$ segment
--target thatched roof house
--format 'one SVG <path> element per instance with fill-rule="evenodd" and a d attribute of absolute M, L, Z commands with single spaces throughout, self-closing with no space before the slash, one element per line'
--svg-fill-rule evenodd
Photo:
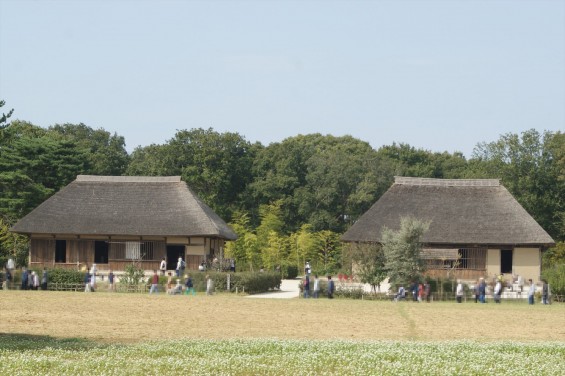
<path fill-rule="evenodd" d="M 77 179 L 47 200 L 14 225 L 11 231 L 31 235 L 30 262 L 44 265 L 61 264 L 94 263 L 116 269 L 135 258 L 145 263 L 147 270 L 156 267 L 164 256 L 168 258 L 169 268 L 173 268 L 179 256 L 188 261 L 189 266 L 196 268 L 200 262 L 212 257 L 223 249 L 224 241 L 236 239 L 236 235 L 218 215 L 195 195 L 179 177 L 99 176 L 78 175 Z"/>
<path fill-rule="evenodd" d="M 434 267 L 460 269 L 460 276 L 472 278 L 479 276 L 504 273 L 520 274 L 529 278 L 539 278 L 541 250 L 554 244 L 553 240 L 496 179 L 477 179 L 469 180 L 396 177 L 394 185 L 341 237 L 344 242 L 381 242 L 382 228 L 398 229 L 401 217 L 411 216 L 431 223 L 429 229 L 422 239 L 424 246 L 422 257 L 431 261 L 429 266 Z"/>

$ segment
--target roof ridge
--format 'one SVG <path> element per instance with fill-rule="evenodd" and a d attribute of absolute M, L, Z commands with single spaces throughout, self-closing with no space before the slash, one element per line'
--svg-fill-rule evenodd
<path fill-rule="evenodd" d="M 181 178 L 180 176 L 109 176 L 87 175 L 78 175 L 75 181 L 80 182 L 110 182 L 133 183 L 153 183 L 176 182 L 180 182 Z"/>
<path fill-rule="evenodd" d="M 471 186 L 492 187 L 496 187 L 500 186 L 500 179 L 443 179 L 431 178 L 409 177 L 395 176 L 395 184 L 404 185 L 427 186 Z"/>

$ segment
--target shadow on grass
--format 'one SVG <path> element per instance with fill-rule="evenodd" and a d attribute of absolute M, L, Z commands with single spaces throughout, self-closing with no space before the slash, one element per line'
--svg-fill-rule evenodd
<path fill-rule="evenodd" d="M 108 345 L 95 342 L 90 340 L 78 338 L 58 338 L 42 335 L 35 335 L 15 333 L 0 333 L 0 350 L 33 350 L 46 348 L 72 350 L 81 351 L 89 349 L 107 347 Z"/>

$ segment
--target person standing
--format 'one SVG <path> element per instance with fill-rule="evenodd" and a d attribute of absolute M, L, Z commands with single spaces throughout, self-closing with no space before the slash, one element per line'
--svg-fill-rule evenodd
<path fill-rule="evenodd" d="M 212 278 L 208 275 L 206 277 L 206 295 L 213 295 L 214 289 L 214 282 Z"/>
<path fill-rule="evenodd" d="M 3 288 L 4 290 L 8 290 L 10 288 L 12 279 L 11 271 L 6 266 L 5 271 L 5 280 L 3 283 Z"/>
<path fill-rule="evenodd" d="M 418 286 L 418 301 L 421 302 L 423 301 L 424 290 L 424 286 L 422 282 L 420 282 Z"/>
<path fill-rule="evenodd" d="M 305 277 L 304 282 L 303 288 L 304 292 L 304 298 L 309 298 L 310 292 L 310 281 L 308 273 Z"/>
<path fill-rule="evenodd" d="M 430 298 L 431 288 L 429 282 L 426 281 L 424 285 L 424 294 L 426 302 L 430 303 Z"/>
<path fill-rule="evenodd" d="M 315 275 L 313 290 L 313 298 L 317 298 L 316 299 L 319 297 L 320 285 L 319 280 L 317 275 Z"/>
<path fill-rule="evenodd" d="M 187 295 L 191 294 L 194 296 L 195 294 L 193 285 L 193 281 L 190 275 L 191 274 L 188 274 L 185 283 L 185 288 L 186 286 L 185 293 Z"/>
<path fill-rule="evenodd" d="M 528 294 L 528 301 L 529 305 L 533 305 L 534 304 L 535 288 L 535 284 L 534 284 L 532 279 L 529 279 L 528 281 L 530 285 L 529 287 Z"/>
<path fill-rule="evenodd" d="M 333 281 L 331 276 L 329 274 L 328 279 L 328 293 L 327 291 L 328 297 L 329 299 L 333 299 L 333 295 L 335 290 L 335 286 L 334 281 Z"/>
<path fill-rule="evenodd" d="M 111 268 L 109 271 L 108 278 L 108 289 L 110 292 L 114 292 L 115 290 L 114 277 L 115 277 L 113 272 Z"/>
<path fill-rule="evenodd" d="M 305 267 L 305 273 L 308 277 L 310 275 L 311 271 L 311 267 L 309 261 L 307 261 Z"/>
<path fill-rule="evenodd" d="M 474 289 L 475 303 L 479 302 L 480 294 L 479 289 L 479 285 L 480 281 L 477 281 L 475 284 Z"/>
<path fill-rule="evenodd" d="M 46 269 L 44 266 L 41 282 L 41 290 L 47 290 L 48 276 L 48 274 Z"/>
<path fill-rule="evenodd" d="M 33 278 L 32 285 L 33 290 L 38 290 L 40 285 L 40 280 L 38 275 L 39 274 L 34 271 L 32 273 Z"/>
<path fill-rule="evenodd" d="M 172 273 L 170 272 L 168 272 L 167 284 L 166 289 L 168 294 L 173 288 L 172 275 Z"/>
<path fill-rule="evenodd" d="M 460 280 L 459 279 L 456 289 L 456 297 L 457 303 L 462 303 L 462 300 L 464 291 L 463 286 Z"/>
<path fill-rule="evenodd" d="M 549 294 L 549 286 L 546 280 L 542 280 L 542 304 L 545 304 L 543 305 L 549 304 L 549 298 L 548 300 Z"/>
<path fill-rule="evenodd" d="M 88 268 L 86 270 L 84 279 L 85 289 L 84 291 L 87 292 L 91 292 L 91 283 L 90 285 L 91 277 Z"/>
<path fill-rule="evenodd" d="M 27 270 L 24 266 L 22 269 L 21 288 L 23 290 L 27 290 L 28 288 L 28 281 L 29 275 Z"/>
<path fill-rule="evenodd" d="M 6 264 L 6 269 L 10 271 L 10 274 L 13 275 L 13 272 L 15 268 L 15 263 L 13 259 L 11 258 L 9 258 Z"/>
<path fill-rule="evenodd" d="M 94 263 L 91 268 L 90 273 L 90 280 L 91 288 L 92 292 L 96 291 L 96 275 L 98 270 L 97 269 L 97 265 Z"/>
<path fill-rule="evenodd" d="M 164 276 L 166 271 L 166 267 L 167 265 L 165 257 L 163 257 L 160 264 L 160 268 L 161 276 Z"/>
<path fill-rule="evenodd" d="M 479 301 L 482 303 L 486 303 L 486 283 L 484 279 L 485 278 L 480 278 L 479 285 Z"/>
<path fill-rule="evenodd" d="M 158 293 L 158 289 L 159 277 L 156 270 L 154 270 L 154 273 L 152 277 L 152 282 L 149 294 L 156 293 L 156 294 Z"/>
<path fill-rule="evenodd" d="M 493 295 L 495 303 L 500 303 L 501 298 L 502 284 L 499 278 L 496 283 L 494 288 Z"/>
<path fill-rule="evenodd" d="M 177 263 L 175 271 L 176 271 L 176 277 L 180 277 L 181 274 L 183 261 L 181 257 L 179 257 Z"/>

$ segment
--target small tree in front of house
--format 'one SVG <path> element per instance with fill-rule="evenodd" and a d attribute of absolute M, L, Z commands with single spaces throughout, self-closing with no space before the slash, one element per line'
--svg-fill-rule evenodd
<path fill-rule="evenodd" d="M 402 217 L 400 223 L 400 229 L 396 231 L 384 227 L 381 237 L 385 261 L 384 265 L 388 272 L 389 281 L 392 285 L 407 284 L 412 281 L 420 279 L 425 269 L 425 265 L 420 255 L 421 247 L 422 249 L 421 241 L 422 237 L 429 228 L 429 222 L 424 222 L 412 217 Z"/>
<path fill-rule="evenodd" d="M 353 268 L 355 273 L 361 282 L 370 284 L 372 291 L 376 293 L 378 288 L 380 291 L 380 284 L 387 276 L 387 271 L 385 267 L 385 261 L 384 252 L 381 246 L 376 243 L 363 243 L 361 244 L 355 244 L 351 246 L 351 258 L 354 263 Z"/>

